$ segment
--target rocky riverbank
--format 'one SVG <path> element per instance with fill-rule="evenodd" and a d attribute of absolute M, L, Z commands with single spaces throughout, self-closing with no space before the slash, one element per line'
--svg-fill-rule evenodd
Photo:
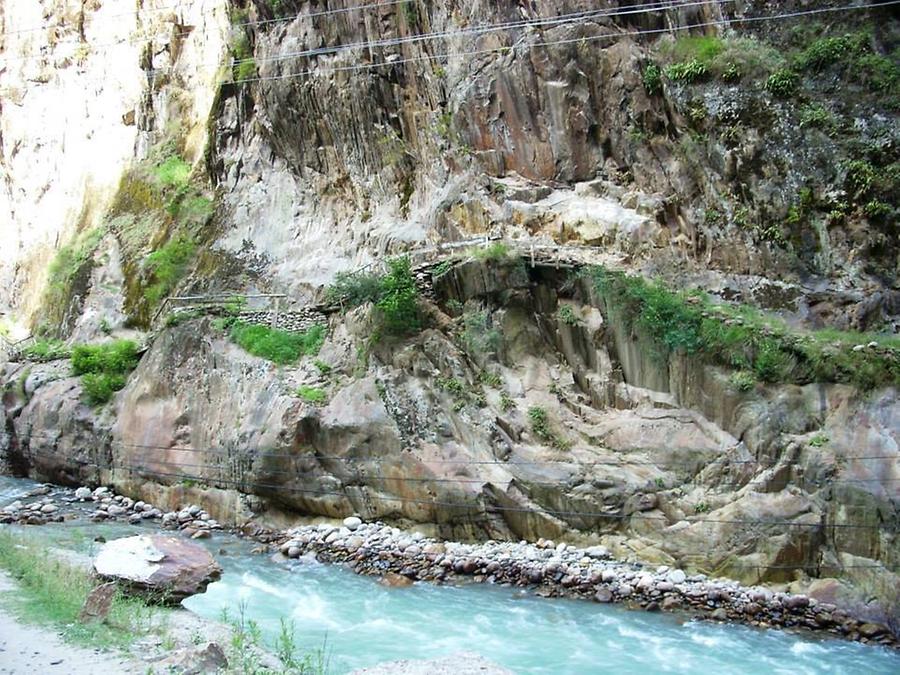
<path fill-rule="evenodd" d="M 670 567 L 616 561 L 604 545 L 582 548 L 541 538 L 534 543 L 490 541 L 474 544 L 443 541 L 376 522 L 366 523 L 356 516 L 344 519 L 341 526 L 329 524 L 305 525 L 278 532 L 249 523 L 231 532 L 262 543 L 255 552 L 274 552 L 274 559 L 282 563 L 309 555 L 322 562 L 346 565 L 357 573 L 381 577 L 385 585 L 402 586 L 418 581 L 437 583 L 489 583 L 529 588 L 542 597 L 564 597 L 623 604 L 648 611 L 682 611 L 702 619 L 739 622 L 763 628 L 802 629 L 826 633 L 866 643 L 900 647 L 900 642 L 887 626 L 856 616 L 851 610 L 801 594 L 778 592 L 759 586 L 745 586 L 731 580 L 711 578 Z M 11 504 L 0 508 L 0 522 L 36 525 L 82 517 L 97 521 L 119 521 L 134 524 L 149 521 L 192 538 L 206 538 L 223 527 L 198 505 L 187 505 L 176 511 L 163 512 L 155 506 L 115 494 L 106 487 L 69 489 L 47 484 L 31 489 Z"/>
<path fill-rule="evenodd" d="M 440 541 L 378 523 L 364 523 L 357 517 L 346 518 L 342 527 L 325 524 L 292 528 L 278 545 L 277 559 L 285 560 L 313 554 L 320 561 L 345 564 L 358 573 L 381 576 L 389 585 L 404 585 L 417 580 L 439 583 L 481 582 L 533 588 L 540 596 L 590 599 L 602 603 L 618 602 L 650 611 L 685 611 L 704 619 L 741 622 L 760 627 L 797 628 L 829 633 L 862 642 L 898 647 L 900 643 L 886 626 L 852 617 L 848 610 L 803 595 L 775 592 L 763 587 L 747 587 L 733 581 L 709 578 L 703 574 L 687 575 L 684 571 L 666 566 L 651 567 L 635 563 L 624 563 L 613 560 L 605 546 L 581 548 L 540 538 L 536 543 L 491 541 L 473 544 Z"/>

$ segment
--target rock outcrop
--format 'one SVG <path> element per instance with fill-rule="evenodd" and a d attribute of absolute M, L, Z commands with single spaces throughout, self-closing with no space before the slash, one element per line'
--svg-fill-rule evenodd
<path fill-rule="evenodd" d="M 94 570 L 99 577 L 116 581 L 133 591 L 145 594 L 155 601 L 171 604 L 178 604 L 186 597 L 205 591 L 207 585 L 221 576 L 221 569 L 206 549 L 183 539 L 158 535 L 139 535 L 110 541 L 103 545 L 94 560 Z"/>

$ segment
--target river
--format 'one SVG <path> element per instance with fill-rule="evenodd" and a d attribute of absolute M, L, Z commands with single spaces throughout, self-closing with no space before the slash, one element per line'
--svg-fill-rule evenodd
<path fill-rule="evenodd" d="M 389 660 L 433 658 L 462 651 L 476 652 L 516 672 L 532 674 L 649 673 L 782 673 L 799 674 L 836 673 L 900 674 L 900 653 L 879 647 L 782 631 L 754 629 L 746 626 L 694 621 L 681 614 L 639 612 L 585 601 L 540 598 L 518 589 L 472 584 L 456 587 L 419 583 L 407 588 L 385 588 L 372 578 L 360 576 L 337 566 L 305 561 L 277 565 L 266 556 L 250 553 L 250 543 L 222 533 L 204 542 L 222 563 L 224 575 L 203 594 L 184 600 L 185 607 L 207 618 L 220 619 L 223 608 L 236 617 L 244 606 L 245 617 L 258 622 L 266 639 L 275 639 L 282 618 L 293 622 L 298 645 L 311 650 L 326 645 L 333 674 Z M 136 532 L 128 525 L 71 522 L 28 528 L 29 534 L 55 546 L 90 552 L 99 533 L 108 538 Z M 0 478 L 0 505 L 30 484 Z"/>

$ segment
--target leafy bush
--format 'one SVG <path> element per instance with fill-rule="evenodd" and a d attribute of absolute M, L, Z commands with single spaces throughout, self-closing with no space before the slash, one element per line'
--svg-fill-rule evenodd
<path fill-rule="evenodd" d="M 234 81 L 239 83 L 244 81 L 256 79 L 257 75 L 257 66 L 255 60 L 252 58 L 248 58 L 238 62 L 235 64 L 233 73 Z"/>
<path fill-rule="evenodd" d="M 393 259 L 388 262 L 389 272 L 382 280 L 380 294 L 376 307 L 379 311 L 384 329 L 389 333 L 396 335 L 405 335 L 419 330 L 421 326 L 418 304 L 419 294 L 411 268 L 409 258 L 405 256 Z"/>
<path fill-rule="evenodd" d="M 870 193 L 875 185 L 877 178 L 876 169 L 868 162 L 864 160 L 852 160 L 843 165 L 846 172 L 845 183 L 846 188 L 854 197 L 858 198 Z"/>
<path fill-rule="evenodd" d="M 72 351 L 72 365 L 74 374 L 78 375 L 107 373 L 111 374 L 126 375 L 135 368 L 139 360 L 137 346 L 132 340 L 118 340 L 99 344 L 85 344 L 75 346 Z"/>
<path fill-rule="evenodd" d="M 124 388 L 128 375 L 137 365 L 139 358 L 136 344 L 129 340 L 116 340 L 116 341 L 92 345 L 76 345 L 72 351 L 72 365 L 73 373 L 81 376 L 82 389 L 87 400 L 91 405 L 100 405 L 110 400 L 115 392 Z"/>
<path fill-rule="evenodd" d="M 642 73 L 643 84 L 646 92 L 650 96 L 656 96 L 662 93 L 662 72 L 658 66 L 654 63 L 649 63 L 644 69 Z"/>
<path fill-rule="evenodd" d="M 315 366 L 323 376 L 328 376 L 333 370 L 332 366 L 318 359 L 313 362 Z"/>
<path fill-rule="evenodd" d="M 824 37 L 816 40 L 810 44 L 806 48 L 797 58 L 797 66 L 801 69 L 820 70 L 830 65 L 846 59 L 853 49 L 850 36 Z"/>
<path fill-rule="evenodd" d="M 557 319 L 564 324 L 572 326 L 578 325 L 580 321 L 576 315 L 571 305 L 561 305 L 557 312 Z"/>
<path fill-rule="evenodd" d="M 274 329 L 266 326 L 235 322 L 230 329 L 230 339 L 250 353 L 282 365 L 295 362 L 302 356 L 315 356 L 324 342 L 326 330 L 323 325 L 315 325 L 304 332 L 291 332 Z"/>
<path fill-rule="evenodd" d="M 825 446 L 830 440 L 826 433 L 818 432 L 810 439 L 808 443 L 810 447 L 819 448 Z"/>
<path fill-rule="evenodd" d="M 777 70 L 768 77 L 765 84 L 765 89 L 775 96 L 781 98 L 787 98 L 793 95 L 796 91 L 799 85 L 799 78 L 797 74 L 790 69 L 782 68 Z"/>
<path fill-rule="evenodd" d="M 315 404 L 321 404 L 326 402 L 327 398 L 326 392 L 319 388 L 305 385 L 301 385 L 296 392 L 298 396 L 305 401 Z"/>
<path fill-rule="evenodd" d="M 800 128 L 817 128 L 829 133 L 836 131 L 839 125 L 838 121 L 834 114 L 820 104 L 815 104 L 804 106 L 800 112 Z"/>
<path fill-rule="evenodd" d="M 106 373 L 87 373 L 81 377 L 81 383 L 87 402 L 92 405 L 100 405 L 109 401 L 116 392 L 124 388 L 126 383 L 126 379 L 125 375 Z"/>
<path fill-rule="evenodd" d="M 485 309 L 481 311 L 471 311 L 463 313 L 463 329 L 461 335 L 461 341 L 468 351 L 474 354 L 493 353 L 499 348 L 502 338 L 501 333 L 495 328 L 491 328 L 490 315 Z"/>
<path fill-rule="evenodd" d="M 325 301 L 334 304 L 343 303 L 349 308 L 357 307 L 368 302 L 377 302 L 381 297 L 383 276 L 373 272 L 361 272 L 341 272 L 336 275 L 333 284 L 326 289 L 325 296 Z"/>
<path fill-rule="evenodd" d="M 571 448 L 571 443 L 557 434 L 553 429 L 550 423 L 546 410 L 538 406 L 534 406 L 529 408 L 527 413 L 531 426 L 532 431 L 540 440 L 551 445 L 556 449 L 565 450 Z"/>
<path fill-rule="evenodd" d="M 745 371 L 739 371 L 730 376 L 730 383 L 733 388 L 741 392 L 747 392 L 753 389 L 756 383 L 756 379 L 752 373 Z"/>
<path fill-rule="evenodd" d="M 665 76 L 674 81 L 685 83 L 691 83 L 699 81 L 708 76 L 709 70 L 707 65 L 695 59 L 690 61 L 673 64 L 665 68 Z"/>

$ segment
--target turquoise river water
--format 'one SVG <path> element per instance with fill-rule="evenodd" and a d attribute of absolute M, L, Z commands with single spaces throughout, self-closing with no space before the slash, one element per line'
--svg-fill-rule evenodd
<path fill-rule="evenodd" d="M 900 653 L 850 642 L 779 631 L 695 621 L 675 614 L 649 613 L 583 601 L 539 598 L 516 589 L 474 584 L 458 587 L 417 584 L 407 588 L 384 588 L 371 578 L 359 576 L 343 568 L 311 562 L 276 564 L 265 556 L 250 554 L 248 543 L 224 534 L 206 542 L 225 569 L 221 580 L 183 603 L 188 609 L 207 618 L 219 619 L 224 608 L 235 617 L 243 604 L 245 616 L 258 622 L 267 639 L 275 639 L 282 617 L 293 622 L 298 645 L 312 650 L 326 644 L 332 673 L 342 673 L 388 660 L 433 658 L 462 651 L 475 652 L 518 673 L 540 674 L 639 673 L 703 673 L 707 675 L 734 673 L 837 673 L 900 674 Z M 102 525 L 81 522 L 27 529 L 30 534 L 56 546 L 90 552 L 96 534 L 113 537 L 136 532 L 127 525 Z M 0 478 L 0 504 L 25 484 Z"/>

